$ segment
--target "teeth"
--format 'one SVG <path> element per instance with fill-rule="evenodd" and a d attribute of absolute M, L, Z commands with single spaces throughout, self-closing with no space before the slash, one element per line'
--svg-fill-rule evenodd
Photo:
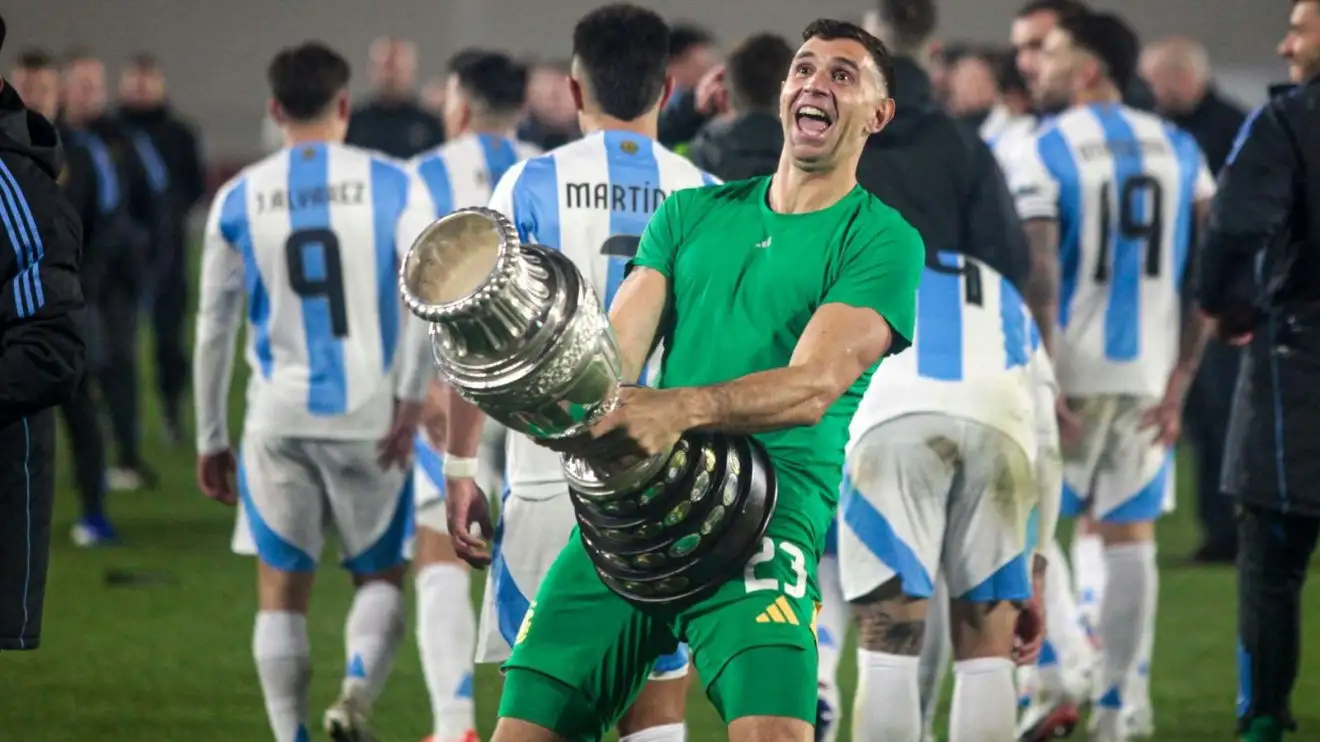
<path fill-rule="evenodd" d="M 798 111 L 799 115 L 804 115 L 822 118 L 828 120 L 828 115 L 822 110 L 816 107 L 807 105 L 802 107 Z"/>

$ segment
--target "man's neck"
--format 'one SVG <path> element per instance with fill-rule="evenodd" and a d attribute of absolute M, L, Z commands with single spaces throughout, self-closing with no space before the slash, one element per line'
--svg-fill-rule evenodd
<path fill-rule="evenodd" d="M 487 135 L 499 137 L 511 138 L 516 136 L 517 123 L 506 118 L 474 118 L 468 125 L 455 135 L 455 138 L 470 135 Z"/>
<path fill-rule="evenodd" d="M 858 183 L 855 176 L 857 161 L 854 157 L 849 163 L 839 163 L 830 171 L 808 172 L 795 165 L 786 149 L 781 156 L 780 162 L 769 188 L 769 206 L 775 213 L 792 214 L 804 214 L 828 208 L 839 201 L 855 188 Z"/>
<path fill-rule="evenodd" d="M 64 117 L 64 123 L 69 129 L 76 130 L 81 130 L 89 128 L 93 122 L 100 118 L 100 114 L 91 115 L 80 117 L 71 117 L 66 114 Z"/>
<path fill-rule="evenodd" d="M 589 114 L 584 112 L 579 114 L 579 123 L 580 129 L 585 136 L 601 131 L 621 131 L 634 133 L 652 139 L 658 139 L 658 111 L 647 112 L 637 119 L 629 121 L 619 119 L 602 114 Z"/>
<path fill-rule="evenodd" d="M 1084 106 L 1094 104 L 1116 104 L 1122 102 L 1122 93 L 1111 83 L 1106 83 L 1079 92 L 1074 96 L 1073 106 Z"/>
<path fill-rule="evenodd" d="M 306 125 L 285 125 L 283 133 L 285 147 L 293 147 L 301 144 L 342 141 L 332 126 L 325 124 L 310 124 Z"/>

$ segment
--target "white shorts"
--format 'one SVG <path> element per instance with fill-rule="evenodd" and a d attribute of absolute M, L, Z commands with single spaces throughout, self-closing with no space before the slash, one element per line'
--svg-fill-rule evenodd
<path fill-rule="evenodd" d="M 382 470 L 377 462 L 377 441 L 323 440 L 246 436 L 240 449 L 238 475 L 240 505 L 231 545 L 234 553 L 258 556 L 266 565 L 289 572 L 314 571 L 323 550 L 326 529 L 333 530 L 339 543 L 344 567 L 357 575 L 383 572 L 404 562 L 404 544 L 412 515 L 412 495 L 409 477 L 401 469 Z"/>
<path fill-rule="evenodd" d="M 1063 486 L 1063 466 L 1055 404 L 1055 391 L 1050 385 L 1038 385 L 1034 394 L 1037 413 L 1037 438 L 1038 444 L 1034 462 L 1035 478 L 1037 490 L 1040 494 L 1039 502 L 1049 498 L 1060 498 Z M 1036 517 L 1038 513 L 1034 510 L 1028 529 L 1027 536 L 1028 550 L 1033 551 L 1046 545 L 1039 544 L 1039 529 Z"/>
<path fill-rule="evenodd" d="M 1140 429 L 1141 418 L 1146 411 L 1158 404 L 1158 400 L 1128 395 L 1108 395 L 1083 398 L 1069 398 L 1069 405 L 1081 418 L 1084 436 L 1078 443 L 1063 450 L 1064 488 L 1061 515 L 1076 516 L 1087 512 L 1100 521 L 1114 523 L 1130 523 L 1156 520 L 1163 513 L 1172 512 L 1176 503 L 1174 484 L 1174 459 L 1172 449 L 1154 444 L 1152 431 Z"/>
<path fill-rule="evenodd" d="M 849 601 L 859 600 L 898 576 L 906 595 L 930 599 L 938 573 L 945 576 L 952 597 L 981 602 L 1028 599 L 1031 595 L 1030 566 L 1026 534 L 1029 516 L 1038 498 L 1032 460 L 1017 441 L 997 429 L 969 420 L 936 413 L 916 413 L 889 420 L 865 432 L 848 455 L 840 503 L 839 557 L 844 596 Z"/>
<path fill-rule="evenodd" d="M 476 655 L 477 662 L 498 663 L 507 660 L 531 601 L 536 596 L 545 575 L 568 541 L 576 522 L 568 493 L 565 489 L 548 498 L 529 499 L 514 493 L 506 493 L 501 505 L 500 520 L 496 529 L 494 549 L 483 599 Z M 676 653 L 659 658 L 651 676 L 654 681 L 682 677 L 687 674 L 688 654 L 686 645 L 680 645 Z"/>

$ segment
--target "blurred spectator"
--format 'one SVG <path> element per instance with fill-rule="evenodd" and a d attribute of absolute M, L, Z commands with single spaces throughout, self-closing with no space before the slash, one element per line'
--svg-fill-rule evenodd
<path fill-rule="evenodd" d="M 568 62 L 542 62 L 533 66 L 529 73 L 527 97 L 527 114 L 518 131 L 518 138 L 533 144 L 547 151 L 562 145 L 580 136 L 577 120 L 577 109 L 568 80 L 569 66 Z"/>
<path fill-rule="evenodd" d="M 1149 45 L 1141 56 L 1140 73 L 1150 86 L 1159 112 L 1195 137 L 1205 154 L 1210 168 L 1217 175 L 1227 159 L 1237 133 L 1246 119 L 1245 111 L 1219 94 L 1212 84 L 1209 53 L 1201 44 L 1183 37 L 1169 37 Z"/>
<path fill-rule="evenodd" d="M 704 80 L 707 88 L 713 87 L 716 78 L 722 73 L 713 35 L 708 31 L 694 24 L 680 23 L 671 26 L 668 73 L 674 83 L 670 98 L 662 112 L 659 133 L 661 143 L 672 148 L 690 142 L 704 124 L 717 113 L 712 107 L 713 101 L 701 98 L 698 93 Z"/>
<path fill-rule="evenodd" d="M 1233 502 L 1222 494 L 1220 480 L 1232 398 L 1240 362 L 1240 350 L 1218 340 L 1209 341 L 1184 411 L 1188 437 L 1196 453 L 1197 471 L 1197 511 L 1204 539 L 1192 556 L 1193 561 L 1208 563 L 1231 563 L 1237 556 L 1237 531 Z M 1183 37 L 1170 37 L 1150 45 L 1142 54 L 1140 72 L 1150 86 L 1160 112 L 1196 138 L 1212 171 L 1220 172 L 1246 117 L 1242 110 L 1219 96 L 1211 84 L 1209 54 L 1201 44 Z"/>
<path fill-rule="evenodd" d="M 955 66 L 966 57 L 973 54 L 973 47 L 970 43 L 961 41 L 954 41 L 944 44 L 936 41 L 929 62 L 925 67 L 927 74 L 930 79 L 932 90 L 937 100 L 943 104 L 947 100 L 949 93 L 950 73 Z"/>
<path fill-rule="evenodd" d="M 774 173 L 783 147 L 782 126 L 777 113 L 781 88 L 795 52 L 784 38 L 768 33 L 753 36 L 742 42 L 729 56 L 724 74 L 720 108 L 729 115 L 706 123 L 691 144 L 689 157 L 697 166 L 726 181 L 742 179 Z"/>
<path fill-rule="evenodd" d="M 993 55 L 996 83 L 999 93 L 997 102 L 979 128 L 980 135 L 1000 157 L 1001 167 L 1005 167 L 1005 158 L 1011 158 L 1012 143 L 1024 140 L 1034 132 L 1037 123 L 1032 111 L 1032 98 L 1015 60 L 1013 52 L 1009 51 Z"/>
<path fill-rule="evenodd" d="M 143 52 L 132 57 L 122 71 L 120 81 L 120 114 L 153 181 L 164 193 L 163 219 L 158 230 L 156 249 L 151 261 L 151 277 L 154 295 L 151 304 L 151 319 L 155 335 L 156 377 L 168 439 L 176 443 L 182 439 L 181 401 L 187 379 L 188 365 L 184 321 L 188 298 L 187 216 L 205 193 L 205 174 L 195 128 L 177 116 L 167 102 L 165 77 L 157 59 Z"/>
<path fill-rule="evenodd" d="M 433 77 L 424 84 L 421 90 L 420 101 L 422 108 L 432 115 L 438 117 L 442 117 L 444 111 L 447 82 L 444 77 Z"/>
<path fill-rule="evenodd" d="M 28 109 L 41 115 L 53 123 L 58 116 L 59 106 L 59 74 L 53 58 L 42 50 L 28 50 L 20 56 L 17 64 L 8 77 L 8 82 L 13 86 Z"/>
<path fill-rule="evenodd" d="M 1017 62 L 1029 86 L 1033 86 L 1039 65 L 1040 54 L 1045 37 L 1055 26 L 1061 16 L 1090 11 L 1086 3 L 1076 0 L 1029 0 L 1020 8 L 1012 26 L 1011 39 L 1017 55 Z M 1152 111 L 1155 105 L 1153 95 L 1143 79 L 1135 76 L 1124 92 L 1124 104 L 1140 110 Z"/>
<path fill-rule="evenodd" d="M 371 100 L 355 108 L 350 119 L 346 143 L 386 154 L 399 159 L 408 159 L 423 151 L 439 145 L 444 139 L 443 127 L 438 118 L 421 107 L 415 98 L 415 89 L 417 65 L 416 45 L 412 41 L 382 36 L 373 43 L 370 48 L 371 76 L 374 90 Z"/>
<path fill-rule="evenodd" d="M 963 56 L 949 67 L 947 75 L 945 106 L 951 115 L 969 122 L 978 129 L 988 116 L 998 97 L 998 87 L 993 63 L 987 54 L 972 53 Z"/>

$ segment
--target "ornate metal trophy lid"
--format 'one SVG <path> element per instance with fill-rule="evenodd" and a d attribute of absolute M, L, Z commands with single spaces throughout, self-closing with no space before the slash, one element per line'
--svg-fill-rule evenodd
<path fill-rule="evenodd" d="M 470 207 L 457 210 L 435 221 L 418 236 L 409 250 L 400 271 L 400 290 L 408 309 L 423 320 L 434 322 L 478 311 L 515 279 L 520 268 L 518 234 L 512 223 L 501 213 L 485 207 Z"/>

